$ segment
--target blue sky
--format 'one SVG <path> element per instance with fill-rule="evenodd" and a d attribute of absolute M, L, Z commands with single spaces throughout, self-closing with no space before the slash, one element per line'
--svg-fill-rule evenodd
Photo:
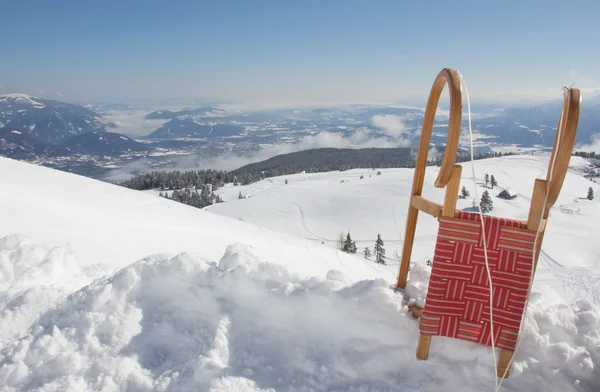
<path fill-rule="evenodd" d="M 2 37 L 0 71 L 0 93 L 20 92 L 70 100 L 105 101 L 195 99 L 218 99 L 279 102 L 322 101 L 399 101 L 425 97 L 436 74 L 445 66 L 462 71 L 473 97 L 483 99 L 545 99 L 559 96 L 561 83 L 588 89 L 600 87 L 600 79 L 596 71 L 600 62 L 600 1 L 412 1 L 171 1 L 100 1 L 52 1 L 3 1 L 0 5 Z"/>

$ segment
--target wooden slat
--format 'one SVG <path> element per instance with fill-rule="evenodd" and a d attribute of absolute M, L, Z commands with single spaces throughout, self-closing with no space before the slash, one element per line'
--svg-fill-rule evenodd
<path fill-rule="evenodd" d="M 563 184 L 567 171 L 576 137 L 580 113 L 580 105 L 581 99 L 580 90 L 572 88 L 571 87 L 565 97 L 561 116 L 562 120 L 558 125 L 551 158 L 547 175 L 547 180 L 549 181 L 548 188 L 547 208 L 543 218 L 547 218 L 549 213 L 549 209 L 553 206 L 557 199 Z M 554 167 L 551 166 L 554 159 Z"/>
<path fill-rule="evenodd" d="M 500 352 L 498 359 L 497 366 L 497 377 L 503 377 L 508 378 L 510 373 L 510 368 L 507 372 L 506 369 L 511 359 L 514 353 L 514 352 L 510 350 L 506 350 L 502 349 Z M 506 370 L 507 375 L 504 374 Z"/>
<path fill-rule="evenodd" d="M 413 196 L 411 199 L 411 205 L 418 210 L 437 218 L 437 217 L 441 216 L 442 212 L 442 205 L 431 201 L 421 196 Z"/>
<path fill-rule="evenodd" d="M 546 192 L 548 188 L 548 180 L 536 179 L 534 185 L 529 213 L 527 223 L 527 230 L 537 230 L 542 219 L 543 219 L 542 214 L 544 207 L 544 201 L 546 196 Z"/>
<path fill-rule="evenodd" d="M 443 209 L 442 207 L 442 216 L 453 217 L 455 214 L 457 201 L 460 184 L 462 170 L 462 166 L 458 165 L 454 165 L 451 175 L 450 179 L 446 187 Z"/>
<path fill-rule="evenodd" d="M 431 343 L 431 336 L 427 336 L 421 334 L 419 338 L 417 350 L 416 354 L 417 358 L 423 360 L 427 360 Z"/>
<path fill-rule="evenodd" d="M 411 196 L 421 196 L 431 139 L 435 116 L 440 97 L 445 85 L 448 84 L 450 96 L 450 109 L 448 133 L 443 161 L 434 185 L 439 188 L 443 188 L 448 183 L 456 157 L 461 128 L 462 112 L 462 99 L 459 74 L 454 70 L 445 68 L 437 76 L 432 86 L 424 115 L 420 141 L 415 166 Z M 418 209 L 413 206 L 411 201 L 407 215 L 403 248 L 396 288 L 404 288 L 406 284 L 418 218 Z"/>

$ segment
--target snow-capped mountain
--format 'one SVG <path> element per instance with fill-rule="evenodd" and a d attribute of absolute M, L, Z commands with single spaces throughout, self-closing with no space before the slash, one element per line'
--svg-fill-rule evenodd
<path fill-rule="evenodd" d="M 84 107 L 53 100 L 43 99 L 23 94 L 10 94 L 8 95 L 0 95 L 0 127 L 6 127 L 26 133 L 43 143 L 57 144 L 64 141 L 73 136 L 92 131 L 101 132 L 105 131 L 108 125 L 102 121 L 100 115 Z"/>
<path fill-rule="evenodd" d="M 40 142 L 35 138 L 25 132 L 5 127 L 0 129 L 0 155 L 15 159 L 28 160 L 34 159 L 41 156 L 45 156 L 52 149 L 51 145 Z"/>
<path fill-rule="evenodd" d="M 223 109 L 214 107 L 201 107 L 203 108 L 191 109 L 187 109 L 178 111 L 164 110 L 159 110 L 151 112 L 146 115 L 146 119 L 173 119 L 178 117 L 187 116 L 194 116 L 206 118 L 217 117 L 224 117 L 228 115 L 227 111 Z"/>
<path fill-rule="evenodd" d="M 176 118 L 167 122 L 148 136 L 151 139 L 164 139 L 187 138 L 212 138 L 234 136 L 244 133 L 244 127 L 233 124 L 216 124 L 212 125 L 200 123 L 192 117 L 183 117 L 181 118 Z"/>
<path fill-rule="evenodd" d="M 472 391 L 493 390 L 496 381 L 491 349 L 460 340 L 434 339 L 428 362 L 415 359 L 418 323 L 409 313 L 402 293 L 391 290 L 397 270 L 396 265 L 380 266 L 357 255 L 345 254 L 322 242 L 301 238 L 310 231 L 329 237 L 328 218 L 347 217 L 375 229 L 379 220 L 388 231 L 392 188 L 401 199 L 394 215 L 400 228 L 412 177 L 412 169 L 384 169 L 381 176 L 339 184 L 339 176 L 353 172 L 296 175 L 286 185 L 283 178 L 274 178 L 272 186 L 257 183 L 255 197 L 228 201 L 250 221 L 254 203 L 264 202 L 255 215 L 281 213 L 280 227 L 272 230 L 140 192 L 0 157 L 0 205 L 5 206 L 0 221 L 0 381 L 4 391 L 50 390 L 97 391 L 212 391 L 216 392 L 333 391 L 440 391 L 451 390 Z M 600 389 L 600 308 L 589 301 L 565 302 L 550 290 L 532 291 L 521 346 L 503 391 L 541 391 L 592 392 Z M 600 215 L 595 201 L 553 227 L 568 223 L 563 235 L 591 235 Z M 411 269 L 410 282 L 417 291 L 427 289 L 428 267 L 416 262 Z M 379 197 L 365 205 L 364 189 L 343 187 L 361 181 Z M 496 172 L 514 173 L 515 168 L 499 160 L 492 162 Z M 588 289 L 585 273 L 579 281 L 566 275 L 566 284 Z M 415 244 L 420 255 L 432 250 L 422 235 Z M 323 207 L 302 212 L 288 207 L 297 202 Z M 284 227 L 301 227 L 304 216 L 306 229 L 297 236 L 285 233 Z M 276 191 L 290 205 L 268 204 Z M 566 261 L 570 250 L 554 244 Z M 324 192 L 339 196 L 329 201 L 318 196 Z M 580 183 L 571 172 L 566 185 Z M 427 232 L 435 219 L 422 219 Z M 559 240 L 546 237 L 543 248 Z M 534 164 L 526 175 L 540 172 Z M 588 250 L 595 249 L 596 242 L 585 245 Z M 346 202 L 358 198 L 359 205 Z M 429 175 L 428 189 L 435 176 Z M 294 190 L 302 193 L 293 199 Z"/>
<path fill-rule="evenodd" d="M 142 153 L 150 151 L 151 147 L 145 144 L 136 141 L 122 134 L 107 132 L 99 132 L 94 131 L 74 136 L 54 148 L 49 154 L 53 156 L 69 156 L 73 154 L 84 154 L 96 156 L 118 156 L 128 153 Z"/>

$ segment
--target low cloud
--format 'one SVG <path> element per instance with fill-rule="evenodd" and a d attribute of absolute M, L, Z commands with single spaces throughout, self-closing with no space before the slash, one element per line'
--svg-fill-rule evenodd
<path fill-rule="evenodd" d="M 144 117 L 148 112 L 148 110 L 139 110 L 124 111 L 113 111 L 103 115 L 104 121 L 113 123 L 118 127 L 115 129 L 111 129 L 111 131 L 124 134 L 133 138 L 137 137 L 146 136 L 167 122 L 169 120 L 149 120 Z"/>
<path fill-rule="evenodd" d="M 280 143 L 264 147 L 250 156 L 240 156 L 232 152 L 223 154 L 216 157 L 201 157 L 197 155 L 174 156 L 170 158 L 171 162 L 158 170 L 190 170 L 206 169 L 233 170 L 251 163 L 260 162 L 278 155 L 319 148 L 382 148 L 405 147 L 410 144 L 410 138 L 394 138 L 386 136 L 377 136 L 370 129 L 362 128 L 349 135 L 333 132 L 324 131 L 314 135 L 306 136 L 294 143 Z M 118 182 L 128 179 L 137 174 L 158 169 L 152 166 L 149 159 L 143 158 L 111 172 L 104 180 Z"/>
<path fill-rule="evenodd" d="M 588 152 L 592 151 L 598 153 L 600 153 L 600 133 L 597 133 L 593 135 L 592 136 L 589 144 L 583 144 L 576 147 L 576 150 Z"/>
<path fill-rule="evenodd" d="M 396 115 L 386 114 L 384 115 L 376 115 L 372 117 L 372 124 L 383 131 L 388 136 L 394 139 L 398 147 L 408 147 L 411 143 L 412 134 L 410 129 L 406 127 L 401 117 Z"/>

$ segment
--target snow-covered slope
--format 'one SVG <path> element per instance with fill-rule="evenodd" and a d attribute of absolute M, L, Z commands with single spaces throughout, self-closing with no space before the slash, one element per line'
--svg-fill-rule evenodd
<path fill-rule="evenodd" d="M 375 170 L 358 169 L 349 171 L 312 174 L 299 174 L 268 179 L 248 186 L 228 186 L 218 191 L 227 202 L 209 207 L 209 211 L 254 223 L 271 229 L 305 238 L 316 244 L 323 242 L 335 247 L 340 231 L 350 232 L 360 251 L 367 245 L 372 248 L 378 233 L 382 235 L 391 267 L 395 272 L 401 251 L 413 173 L 413 169 L 384 169 L 379 176 Z M 588 165 L 584 159 L 575 156 L 571 160 L 571 169 L 566 179 L 559 198 L 552 211 L 542 247 L 543 252 L 535 283 L 549 285 L 569 301 L 588 299 L 600 304 L 600 233 L 597 228 L 600 217 L 600 204 L 599 200 L 589 201 L 584 199 L 590 185 L 598 195 L 600 187 L 581 176 L 583 166 Z M 545 176 L 549 158 L 545 156 L 510 156 L 474 162 L 479 195 L 488 190 L 495 204 L 491 215 L 527 220 L 534 180 Z M 422 263 L 432 256 L 438 224 L 435 218 L 420 214 L 412 262 Z M 443 203 L 444 190 L 432 187 L 439 169 L 430 166 L 426 172 L 424 196 L 438 202 Z M 475 195 L 470 163 L 464 163 L 462 183 L 470 193 L 470 198 L 458 200 L 458 209 L 470 208 Z M 504 187 L 513 188 L 520 196 L 510 201 L 496 197 Z M 493 190 L 484 185 L 485 173 L 495 176 L 500 187 Z M 246 198 L 238 200 L 240 191 Z"/>
<path fill-rule="evenodd" d="M 396 269 L 376 266 L 358 257 L 339 253 L 326 244 L 302 239 L 138 192 L 61 172 L 0 158 L 0 209 L 0 380 L 5 391 L 117 391 L 350 391 L 457 390 L 472 391 L 493 390 L 495 380 L 491 350 L 464 342 L 435 338 L 429 361 L 424 362 L 414 359 L 418 323 L 408 315 L 402 295 L 390 289 Z M 600 309 L 585 300 L 572 305 L 550 305 L 541 293 L 533 293 L 521 348 L 510 379 L 503 384 L 511 391 L 595 391 L 600 387 Z M 413 267 L 413 280 L 426 280 L 427 268 L 421 265 Z"/>

